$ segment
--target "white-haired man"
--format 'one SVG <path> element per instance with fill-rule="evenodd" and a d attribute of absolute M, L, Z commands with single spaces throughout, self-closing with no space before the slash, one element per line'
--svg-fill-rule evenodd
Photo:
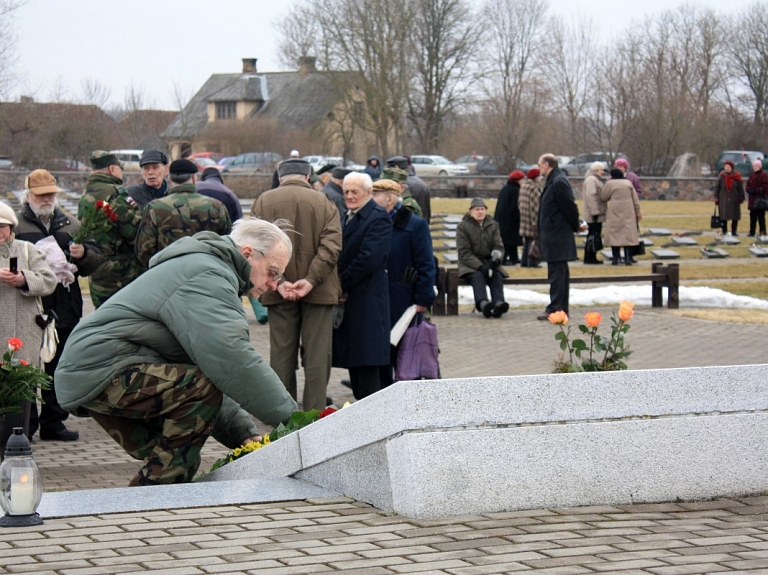
<path fill-rule="evenodd" d="M 178 240 L 151 259 L 150 269 L 79 324 L 72 334 L 56 371 L 58 400 L 62 407 L 76 414 L 89 414 L 133 457 L 145 463 L 130 485 L 143 485 L 190 482 L 200 464 L 200 450 L 210 434 L 232 449 L 259 435 L 248 414 L 272 426 L 286 421 L 297 406 L 276 374 L 251 344 L 241 296 L 247 293 L 255 298 L 271 289 L 275 290 L 291 257 L 292 245 L 286 234 L 272 223 L 250 219 L 237 221 L 229 237 L 206 231 Z"/>
<path fill-rule="evenodd" d="M 19 223 L 15 229 L 16 238 L 35 244 L 49 237 L 53 237 L 58 247 L 76 267 L 75 275 L 60 276 L 54 292 L 42 298 L 43 309 L 50 315 L 51 310 L 55 315 L 59 341 L 55 357 L 45 365 L 45 372 L 53 376 L 62 352 L 72 331 L 81 319 L 83 311 L 83 300 L 77 277 L 89 275 L 101 265 L 103 258 L 93 239 L 80 244 L 72 243 L 72 237 L 80 228 L 78 220 L 64 213 L 58 206 L 57 196 L 61 191 L 54 177 L 47 170 L 39 169 L 30 173 L 25 182 L 25 192 L 18 218 Z M 38 418 L 37 406 L 33 404 L 31 409 L 29 434 L 31 438 L 39 428 L 41 440 L 76 441 L 79 436 L 77 431 L 67 429 L 64 423 L 69 414 L 58 405 L 55 393 L 56 380 L 52 388 L 41 391 L 43 401 Z"/>
<path fill-rule="evenodd" d="M 385 210 L 372 200 L 373 183 L 369 175 L 353 172 L 346 176 L 343 181 L 344 197 L 347 209 L 342 226 L 342 249 L 339 258 L 339 275 L 342 291 L 341 301 L 345 306 L 342 323 L 334 330 L 333 347 L 333 366 L 348 368 L 354 397 L 360 399 L 374 393 L 391 382 L 390 369 L 389 333 L 390 323 L 388 279 L 386 270 L 393 230 L 391 219 Z"/>

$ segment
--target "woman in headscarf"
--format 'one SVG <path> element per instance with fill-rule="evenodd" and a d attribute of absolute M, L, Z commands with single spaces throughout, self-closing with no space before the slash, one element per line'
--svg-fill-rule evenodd
<path fill-rule="evenodd" d="M 624 263 L 632 266 L 631 255 L 631 247 L 639 245 L 639 237 L 637 224 L 642 218 L 640 206 L 635 189 L 631 182 L 626 179 L 622 170 L 615 168 L 610 172 L 611 178 L 604 186 L 599 195 L 602 201 L 607 203 L 604 241 L 605 245 L 612 247 L 612 265 L 618 265 L 621 257 L 621 248 L 624 248 Z"/>
<path fill-rule="evenodd" d="M 520 210 L 518 204 L 520 193 L 520 180 L 525 179 L 525 174 L 518 169 L 509 174 L 507 183 L 500 192 L 494 215 L 494 219 L 498 222 L 504 248 L 504 254 L 503 265 L 516 265 L 520 263 L 517 248 L 521 244 L 520 229 Z"/>
<path fill-rule="evenodd" d="M 583 185 L 583 207 L 584 217 L 588 226 L 588 234 L 586 240 L 584 252 L 584 264 L 601 264 L 604 263 L 596 258 L 599 250 L 603 222 L 605 221 L 606 205 L 599 197 L 604 185 L 601 179 L 605 171 L 605 163 L 597 161 L 591 165 Z"/>
<path fill-rule="evenodd" d="M 719 214 L 722 225 L 722 230 L 723 234 L 727 234 L 728 221 L 731 221 L 731 231 L 733 236 L 737 236 L 738 222 L 741 216 L 740 205 L 744 201 L 745 197 L 744 185 L 741 175 L 735 171 L 735 167 L 734 163 L 730 161 L 725 161 L 724 167 L 719 176 L 714 196 L 715 203 L 719 208 Z"/>

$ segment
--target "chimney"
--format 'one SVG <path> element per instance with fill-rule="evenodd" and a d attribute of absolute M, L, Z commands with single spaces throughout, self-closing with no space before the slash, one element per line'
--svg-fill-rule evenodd
<path fill-rule="evenodd" d="M 242 58 L 242 74 L 257 74 L 257 58 Z"/>
<path fill-rule="evenodd" d="M 300 76 L 304 76 L 310 73 L 317 71 L 316 66 L 316 57 L 308 56 L 303 56 L 298 59 L 299 69 L 298 71 Z"/>

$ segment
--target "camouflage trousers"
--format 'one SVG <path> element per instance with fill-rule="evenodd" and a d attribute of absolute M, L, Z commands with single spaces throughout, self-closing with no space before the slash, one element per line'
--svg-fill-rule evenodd
<path fill-rule="evenodd" d="M 212 429 L 221 407 L 223 395 L 195 365 L 181 364 L 135 364 L 124 369 L 99 396 L 83 405 L 93 418 L 133 458 L 145 461 L 136 479 L 140 485 L 182 483 L 192 481 L 200 463 L 200 452 Z"/>

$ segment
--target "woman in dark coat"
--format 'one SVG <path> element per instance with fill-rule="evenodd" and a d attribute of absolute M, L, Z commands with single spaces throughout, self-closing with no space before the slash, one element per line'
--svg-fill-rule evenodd
<path fill-rule="evenodd" d="M 343 187 L 348 212 L 343 222 L 342 249 L 338 262 L 344 307 L 344 315 L 340 326 L 333 331 L 333 366 L 348 369 L 354 396 L 358 399 L 371 395 L 389 383 L 387 376 L 390 370 L 389 327 L 390 321 L 388 279 L 386 268 L 392 236 L 392 224 L 389 215 L 372 200 L 372 182 L 368 174 L 352 173 L 345 177 Z"/>
<path fill-rule="evenodd" d="M 498 222 L 505 253 L 503 263 L 505 265 L 515 265 L 520 263 L 518 255 L 517 246 L 522 245 L 520 234 L 520 212 L 518 204 L 520 193 L 520 181 L 526 177 L 522 171 L 516 170 L 511 173 L 507 182 L 500 192 L 494 215 L 494 219 Z"/>
<path fill-rule="evenodd" d="M 745 197 L 744 185 L 741 175 L 735 171 L 735 167 L 734 163 L 730 161 L 725 161 L 724 167 L 719 176 L 714 196 L 715 204 L 719 206 L 719 214 L 722 224 L 722 230 L 723 234 L 727 234 L 728 221 L 731 221 L 731 231 L 733 236 L 737 236 L 738 223 L 741 214 L 740 205 L 744 201 Z"/>
<path fill-rule="evenodd" d="M 755 203 L 759 197 L 768 199 L 768 174 L 764 171 L 760 160 L 756 160 L 753 164 L 753 171 L 747 182 L 747 193 L 749 197 L 748 206 L 750 213 L 750 231 L 749 236 L 754 236 L 759 222 L 759 233 L 761 236 L 766 235 L 766 227 L 765 210 L 759 210 L 755 208 Z"/>

